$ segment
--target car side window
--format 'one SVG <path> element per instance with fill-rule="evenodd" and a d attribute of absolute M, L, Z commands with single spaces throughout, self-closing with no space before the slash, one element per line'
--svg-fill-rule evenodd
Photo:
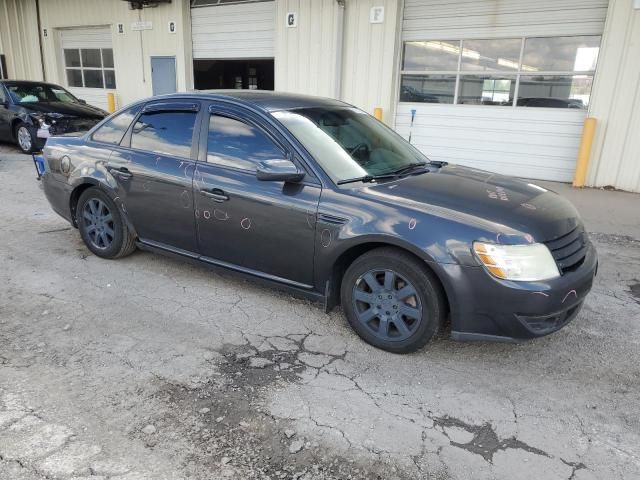
<path fill-rule="evenodd" d="M 255 171 L 259 162 L 270 159 L 282 159 L 285 155 L 282 149 L 275 144 L 273 140 L 257 127 L 245 122 L 217 114 L 210 115 L 207 154 L 207 162 L 249 171 Z"/>
<path fill-rule="evenodd" d="M 7 101 L 7 97 L 5 93 L 4 88 L 1 84 L 0 86 L 0 103 L 4 103 Z"/>
<path fill-rule="evenodd" d="M 116 145 L 120 143 L 130 125 L 141 108 L 141 105 L 137 105 L 130 108 L 117 115 L 99 128 L 93 133 L 92 138 L 94 141 L 104 143 Z"/>
<path fill-rule="evenodd" d="M 197 112 L 191 111 L 150 111 L 139 116 L 133 128 L 131 139 L 131 148 L 143 150 L 166 155 L 189 158 L 191 153 L 192 141 Z"/>

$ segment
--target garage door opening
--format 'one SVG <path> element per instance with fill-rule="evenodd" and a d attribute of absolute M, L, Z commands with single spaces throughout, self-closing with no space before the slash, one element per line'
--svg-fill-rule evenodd
<path fill-rule="evenodd" d="M 215 89 L 251 89 L 274 90 L 274 59 L 243 59 L 241 60 L 194 60 L 194 85 L 196 90 Z"/>

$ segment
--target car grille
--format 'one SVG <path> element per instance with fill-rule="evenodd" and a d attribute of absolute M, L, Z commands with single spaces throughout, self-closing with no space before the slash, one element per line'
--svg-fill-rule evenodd
<path fill-rule="evenodd" d="M 551 252 L 561 274 L 577 269 L 583 262 L 586 254 L 588 243 L 588 238 L 583 226 L 580 225 L 567 234 L 557 239 L 545 243 Z"/>

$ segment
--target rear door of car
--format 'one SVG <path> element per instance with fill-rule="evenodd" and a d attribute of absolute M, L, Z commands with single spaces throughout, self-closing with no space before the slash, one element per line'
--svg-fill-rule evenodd
<path fill-rule="evenodd" d="M 144 242 L 164 247 L 171 247 L 184 253 L 197 251 L 192 190 L 192 182 L 195 166 L 199 129 L 200 101 L 176 100 L 152 101 L 146 104 L 124 136 L 120 145 L 115 147 L 109 160 L 107 167 L 118 182 L 125 196 L 123 203 L 140 239 Z"/>
<path fill-rule="evenodd" d="M 301 183 L 287 183 L 280 181 L 259 181 L 256 177 L 256 166 L 260 160 L 290 158 L 303 170 L 304 162 L 293 154 L 293 150 L 287 141 L 264 117 L 243 107 L 226 105 L 222 102 L 210 104 L 202 123 L 200 141 L 200 154 L 194 177 L 194 196 L 199 250 L 205 259 L 214 263 L 221 263 L 303 288 L 309 288 L 313 283 L 315 221 L 321 190 L 321 183 L 309 172 Z"/>
<path fill-rule="evenodd" d="M 10 140 L 12 135 L 11 128 L 11 121 L 14 116 L 13 112 L 9 108 L 9 99 L 8 94 L 2 84 L 0 84 L 0 140 Z"/>

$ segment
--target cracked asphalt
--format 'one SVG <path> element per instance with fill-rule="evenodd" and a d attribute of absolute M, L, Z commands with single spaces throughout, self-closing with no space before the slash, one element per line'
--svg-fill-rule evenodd
<path fill-rule="evenodd" d="M 555 335 L 518 345 L 454 343 L 443 335 L 420 352 L 402 357 L 368 347 L 350 330 L 339 309 L 327 315 L 317 306 L 231 276 L 141 251 L 119 261 L 102 260 L 90 254 L 73 228 L 51 211 L 36 181 L 31 160 L 6 145 L 0 147 L 0 479 L 251 479 L 626 479 L 640 479 L 640 238 L 612 228 L 591 233 L 600 255 L 600 270 L 593 291 L 577 319 Z M 640 212 L 640 196 L 629 196 L 630 208 Z"/>

